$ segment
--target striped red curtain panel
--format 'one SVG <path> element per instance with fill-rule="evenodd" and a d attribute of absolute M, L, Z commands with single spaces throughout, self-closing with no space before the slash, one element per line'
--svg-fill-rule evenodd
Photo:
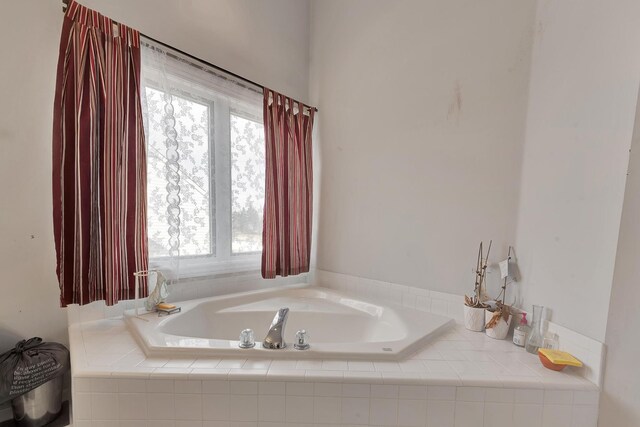
<path fill-rule="evenodd" d="M 264 88 L 264 124 L 266 148 L 265 155 L 266 166 L 265 185 L 265 197 L 263 227 L 262 278 L 269 278 L 299 274 L 309 271 L 311 243 L 313 172 L 312 167 L 312 131 L 315 111 L 311 109 L 308 114 L 304 114 L 304 105 L 280 94 Z"/>
<path fill-rule="evenodd" d="M 84 304 L 97 300 L 105 300 L 107 305 L 135 297 L 133 272 L 147 269 L 148 259 L 146 216 L 146 155 L 140 96 L 140 54 L 139 33 L 72 1 L 65 15 L 60 44 L 54 110 L 53 141 L 53 213 L 58 277 L 61 294 L 61 305 Z M 140 296 L 146 296 L 146 284 L 141 280 Z"/>

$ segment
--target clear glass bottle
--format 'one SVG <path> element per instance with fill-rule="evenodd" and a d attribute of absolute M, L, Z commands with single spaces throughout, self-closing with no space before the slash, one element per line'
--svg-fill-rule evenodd
<path fill-rule="evenodd" d="M 530 332 L 531 328 L 528 324 L 527 317 L 526 319 L 527 313 L 523 312 L 518 326 L 514 330 L 513 339 L 513 343 L 518 346 L 524 347 L 526 342 L 527 337 Z"/>
<path fill-rule="evenodd" d="M 542 347 L 544 335 L 542 331 L 543 325 L 543 318 L 544 306 L 533 305 L 533 321 L 531 326 L 531 330 L 527 337 L 525 347 L 526 351 L 533 354 L 537 354 L 539 348 Z"/>

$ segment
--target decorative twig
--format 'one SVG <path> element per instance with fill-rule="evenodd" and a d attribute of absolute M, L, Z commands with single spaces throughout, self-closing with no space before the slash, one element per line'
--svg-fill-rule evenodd
<path fill-rule="evenodd" d="M 476 267 L 476 276 L 475 281 L 474 292 L 476 300 L 480 300 L 481 275 L 482 262 L 483 242 L 480 242 Z"/>
<path fill-rule="evenodd" d="M 508 275 L 508 264 L 507 265 L 507 275 L 504 280 L 500 293 L 496 299 L 496 303 L 497 307 L 493 315 L 489 321 L 485 326 L 488 330 L 494 327 L 500 319 L 504 319 L 505 322 L 508 322 L 511 314 L 510 308 L 506 303 L 506 290 L 508 283 L 509 276 Z M 509 246 L 507 262 L 509 263 L 511 259 L 511 253 L 513 247 Z"/>
<path fill-rule="evenodd" d="M 490 241 L 486 257 L 483 256 L 483 242 L 480 242 L 476 267 L 475 273 L 474 294 L 472 298 L 465 295 L 465 304 L 470 307 L 479 308 L 487 308 L 483 301 L 483 286 L 485 282 L 486 276 L 487 265 L 492 242 Z"/>
<path fill-rule="evenodd" d="M 482 267 L 481 288 L 481 297 L 482 295 L 482 287 L 484 284 L 486 289 L 486 273 L 488 262 L 490 252 L 492 244 L 492 240 L 490 240 L 489 246 L 487 252 L 486 258 L 484 259 L 484 263 Z"/>

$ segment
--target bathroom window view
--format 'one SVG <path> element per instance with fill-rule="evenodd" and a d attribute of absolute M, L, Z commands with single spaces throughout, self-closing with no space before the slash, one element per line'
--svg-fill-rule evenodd
<path fill-rule="evenodd" d="M 188 261 L 187 265 L 212 266 L 219 263 L 257 259 L 262 249 L 262 222 L 264 198 L 264 131 L 258 107 L 250 113 L 248 108 L 238 108 L 238 103 L 226 96 L 220 96 L 211 90 L 199 91 L 185 84 L 169 97 L 161 90 L 151 86 L 145 86 L 145 111 L 147 132 L 147 184 L 149 249 L 150 259 L 160 262 L 175 258 L 171 245 L 178 245 L 178 257 Z M 176 144 L 168 149 L 166 125 L 171 124 L 170 115 L 172 106 Z M 170 215 L 179 212 L 179 232 L 176 239 L 175 219 Z M 180 211 L 174 210 L 177 202 Z"/>
<path fill-rule="evenodd" d="M 208 105 L 186 98 L 174 96 L 172 100 L 178 143 L 178 173 L 180 180 L 180 256 L 198 256 L 214 254 L 215 230 L 215 220 L 210 210 L 215 204 L 215 197 L 211 189 L 211 164 L 212 147 L 210 135 L 211 127 L 210 115 L 213 105 Z M 167 154 L 165 146 L 163 92 L 147 86 L 145 90 L 147 105 L 147 178 L 149 251 L 152 258 L 169 257 L 169 249 L 167 211 L 169 204 L 167 197 Z"/>
<path fill-rule="evenodd" d="M 230 116 L 231 138 L 232 209 L 232 254 L 238 254 L 260 252 L 262 248 L 262 221 L 264 200 L 265 156 L 264 127 L 256 118 L 243 117 L 241 112 L 234 111 Z"/>

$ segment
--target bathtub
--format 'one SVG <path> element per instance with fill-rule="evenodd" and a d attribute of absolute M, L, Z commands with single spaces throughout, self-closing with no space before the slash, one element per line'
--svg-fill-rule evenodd
<path fill-rule="evenodd" d="M 455 324 L 451 318 L 402 307 L 387 305 L 379 302 L 362 300 L 337 291 L 305 285 L 294 285 L 286 287 L 180 302 L 182 312 L 163 317 L 150 313 L 137 317 L 132 311 L 125 313 L 126 323 L 146 354 L 151 357 L 227 357 L 272 359 L 276 358 L 361 359 L 397 360 L 410 354 L 427 341 Z M 286 349 L 277 350 L 263 349 L 261 343 L 277 310 L 287 306 L 290 310 L 285 330 Z M 243 349 L 238 347 L 240 331 L 249 328 L 254 330 L 256 342 L 255 348 Z M 296 332 L 301 329 L 306 330 L 309 335 L 310 348 L 306 350 L 295 350 L 292 345 Z"/>

